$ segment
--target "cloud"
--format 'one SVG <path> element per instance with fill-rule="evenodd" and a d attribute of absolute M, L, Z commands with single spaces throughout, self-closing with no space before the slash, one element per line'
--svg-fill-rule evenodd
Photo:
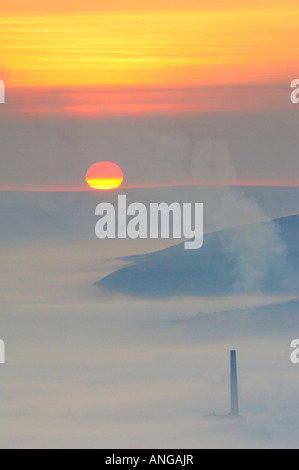
<path fill-rule="evenodd" d="M 237 272 L 237 279 L 234 290 L 244 292 L 255 292 L 261 289 L 268 272 L 278 270 L 283 271 L 285 276 L 289 277 L 286 259 L 287 247 L 281 238 L 279 233 L 280 227 L 275 221 L 267 221 L 263 223 L 255 224 L 252 228 L 247 225 L 250 220 L 260 220 L 263 216 L 263 211 L 255 200 L 248 200 L 244 196 L 240 196 L 240 192 L 232 190 L 229 200 L 229 211 L 234 213 L 235 217 L 243 221 L 246 225 L 237 226 L 233 231 L 223 231 L 221 239 L 224 251 L 237 257 L 237 265 L 235 268 Z M 222 216 L 225 216 L 225 211 L 222 210 Z"/>
<path fill-rule="evenodd" d="M 50 241 L 39 241 L 41 245 L 16 242 L 1 248 L 2 337 L 6 343 L 7 364 L 0 369 L 5 385 L 2 395 L 3 414 L 2 446 L 6 448 L 24 447 L 29 448 L 75 447 L 86 448 L 181 448 L 296 447 L 299 433 L 298 419 L 294 422 L 298 408 L 297 369 L 289 360 L 289 345 L 297 310 L 288 297 L 231 297 L 219 299 L 184 298 L 160 302 L 138 301 L 121 296 L 101 295 L 92 282 L 115 266 L 116 260 L 109 261 L 104 259 L 121 247 L 86 243 L 61 245 L 60 236 Z M 229 412 L 229 351 L 232 347 L 237 349 L 241 413 L 247 417 L 246 424 L 240 428 L 207 421 L 202 416 L 210 412 L 225 413 Z M 261 308 L 268 308 L 273 316 L 269 329 L 269 314 Z"/>

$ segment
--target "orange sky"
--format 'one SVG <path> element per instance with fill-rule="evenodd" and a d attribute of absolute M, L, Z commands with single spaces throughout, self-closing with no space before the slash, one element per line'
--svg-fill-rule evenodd
<path fill-rule="evenodd" d="M 295 111 L 294 106 L 289 98 L 289 83 L 275 84 L 227 85 L 193 87 L 139 86 L 85 87 L 52 88 L 48 87 L 38 88 L 10 88 L 6 94 L 7 101 L 2 114 L 7 119 L 13 119 L 16 113 L 25 117 L 43 119 L 52 118 L 62 114 L 69 119 L 85 118 L 92 119 L 97 116 L 112 117 L 126 116 L 155 115 L 206 114 L 263 111 L 282 111 L 286 110 Z"/>
<path fill-rule="evenodd" d="M 203 2 L 196 0 L 149 0 L 116 0 L 111 2 L 56 0 L 36 1 L 13 0 L 0 6 L 0 78 L 6 82 L 6 104 L 0 108 L 1 118 L 10 119 L 12 114 L 51 117 L 60 113 L 69 118 L 119 115 L 182 114 L 286 110 L 294 107 L 290 102 L 290 81 L 298 77 L 299 53 L 299 0 L 247 0 L 214 0 Z"/>
<path fill-rule="evenodd" d="M 193 10 L 157 10 L 147 11 L 105 12 L 89 14 L 55 14 L 27 16 L 18 14 L 0 17 L 1 38 L 0 45 L 1 66 L 8 87 L 71 87 L 144 85 L 157 86 L 187 86 L 254 83 L 287 82 L 295 76 L 299 55 L 298 38 L 299 8 L 247 8 L 240 9 L 224 9 L 208 12 Z"/>
<path fill-rule="evenodd" d="M 195 9 L 195 0 L 170 2 L 147 1 L 141 5 L 149 10 L 141 10 L 136 1 L 124 2 L 120 0 L 98 6 L 101 11 L 85 12 L 95 10 L 97 2 L 89 0 L 84 3 L 86 11 L 80 13 L 82 2 L 75 3 L 66 1 L 38 3 L 32 0 L 25 7 L 15 2 L 9 6 L 2 6 L 0 52 L 0 78 L 4 79 L 8 89 L 25 89 L 28 104 L 38 89 L 61 90 L 76 90 L 72 97 L 69 92 L 62 103 L 54 100 L 51 104 L 37 104 L 38 112 L 51 113 L 55 110 L 69 115 L 106 113 L 107 108 L 98 97 L 108 88 L 115 91 L 107 111 L 117 114 L 127 113 L 176 112 L 197 112 L 208 111 L 209 105 L 197 103 L 196 95 L 190 105 L 190 93 L 183 93 L 186 88 L 208 86 L 220 88 L 227 85 L 288 84 L 296 76 L 299 59 L 299 7 L 293 2 L 284 3 L 280 0 L 273 2 L 250 2 L 250 6 L 231 0 L 223 6 L 223 2 L 214 0 L 209 8 Z M 153 105 L 150 95 L 145 98 L 140 106 L 133 102 L 136 89 L 168 90 L 166 101 L 161 91 L 155 96 Z M 239 106 L 241 110 L 248 109 L 246 103 L 260 103 L 260 96 L 253 100 L 244 87 L 244 95 Z M 168 98 L 171 89 L 181 89 L 183 94 L 179 101 Z M 275 107 L 276 98 L 275 94 L 262 101 L 265 108 Z M 226 111 L 232 97 L 228 94 L 224 100 Z M 128 97 L 118 101 L 119 90 Z M 27 111 L 35 112 L 34 107 L 29 105 Z M 116 10 L 127 7 L 125 12 Z M 171 4 L 173 9 L 164 9 Z M 91 88 L 99 91 L 90 93 Z"/>
<path fill-rule="evenodd" d="M 14 0 L 11 2 L 3 2 L 0 7 L 1 14 L 8 13 L 30 13 L 34 12 L 43 13 L 49 13 L 83 11 L 88 12 L 88 11 L 147 10 L 166 8 L 179 8 L 183 9 L 190 8 L 212 9 L 227 8 L 242 8 L 246 9 L 249 4 L 252 7 L 279 7 L 284 6 L 293 7 L 298 6 L 298 0 L 252 0 L 248 1 L 240 0 L 210 0 L 205 3 L 197 0 L 142 0 L 144 1 L 136 0 L 85 0 L 84 2 L 81 0 L 42 0 Z"/>
<path fill-rule="evenodd" d="M 222 186 L 241 187 L 245 186 L 278 187 L 299 187 L 299 179 L 263 179 L 245 180 L 241 179 L 234 182 L 229 182 L 225 181 L 216 183 L 212 181 L 199 181 L 195 183 L 186 181 L 184 182 L 177 182 L 171 183 L 167 182 L 158 184 L 136 184 L 132 185 L 122 184 L 121 188 L 115 187 L 111 190 L 114 191 L 130 189 L 151 188 L 160 188 L 184 186 L 216 186 L 220 187 Z M 0 187 L 0 191 L 11 192 L 76 192 L 97 191 L 97 190 L 82 185 L 78 186 L 4 186 Z"/>

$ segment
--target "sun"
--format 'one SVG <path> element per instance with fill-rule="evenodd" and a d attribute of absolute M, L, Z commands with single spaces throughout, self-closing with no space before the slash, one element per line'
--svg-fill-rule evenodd
<path fill-rule="evenodd" d="M 93 189 L 100 190 L 107 190 L 116 188 L 120 186 L 123 180 L 123 175 L 122 171 L 118 165 L 112 162 L 106 161 L 94 163 L 87 171 L 86 176 L 86 181 L 89 186 Z"/>

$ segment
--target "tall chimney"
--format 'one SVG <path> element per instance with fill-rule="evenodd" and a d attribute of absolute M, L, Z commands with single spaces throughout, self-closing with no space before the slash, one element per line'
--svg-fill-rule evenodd
<path fill-rule="evenodd" d="M 231 349 L 230 354 L 230 381 L 231 403 L 231 412 L 230 414 L 234 416 L 238 416 L 239 415 L 238 402 L 238 396 L 237 377 L 236 356 L 236 351 Z"/>

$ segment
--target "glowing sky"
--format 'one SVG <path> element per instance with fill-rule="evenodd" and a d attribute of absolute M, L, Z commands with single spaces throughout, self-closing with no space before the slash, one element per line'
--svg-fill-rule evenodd
<path fill-rule="evenodd" d="M 1 39 L 0 48 L 1 62 L 9 87 L 68 87 L 142 85 L 153 86 L 157 85 L 178 86 L 213 85 L 271 82 L 282 82 L 295 74 L 298 61 L 298 38 L 295 34 L 299 21 L 299 7 L 291 10 L 287 8 L 207 11 L 187 10 L 166 10 L 110 12 L 87 14 L 24 16 L 13 15 L 0 18 Z"/>
<path fill-rule="evenodd" d="M 4 2 L 0 8 L 1 13 L 30 13 L 34 12 L 45 13 L 55 13 L 60 12 L 69 13 L 75 11 L 109 11 L 144 10 L 148 10 L 164 8 L 171 9 L 201 8 L 202 10 L 206 9 L 233 8 L 246 9 L 249 2 L 237 0 L 210 0 L 207 2 L 195 0 L 143 0 L 141 3 L 140 0 L 101 0 L 85 0 L 83 3 L 82 0 L 45 0 L 41 3 L 40 0 L 15 0 L 12 2 Z M 253 7 L 276 7 L 287 6 L 290 8 L 298 5 L 297 0 L 287 0 L 283 2 L 282 0 L 251 0 L 249 4 Z"/>
<path fill-rule="evenodd" d="M 290 81 L 298 76 L 299 52 L 299 6 L 297 0 L 256 0 L 240 2 L 236 0 L 214 0 L 203 2 L 196 0 L 145 0 L 141 3 L 136 0 L 115 0 L 111 2 L 58 0 L 28 1 L 17 0 L 0 6 L 0 77 L 6 84 L 6 102 L 0 109 L 0 118 L 4 120 L 25 119 L 29 122 L 43 118 L 45 123 L 58 116 L 65 120 L 130 117 L 198 115 L 223 114 L 224 118 L 230 113 L 276 112 L 295 111 L 290 101 Z M 26 186 L 23 169 L 24 152 L 18 148 L 0 156 L 11 160 L 6 163 L 7 170 L 0 187 Z M 122 164 L 118 159 L 124 150 L 122 146 L 113 155 L 107 155 L 107 143 L 102 155 L 97 155 L 93 147 L 89 151 L 87 162 L 81 162 L 86 153 L 77 157 L 80 167 L 73 166 L 81 177 L 93 161 L 109 158 Z M 272 166 L 271 156 L 262 152 L 266 161 L 261 172 L 257 166 L 252 175 L 248 169 L 238 175 L 238 181 L 266 181 Z M 271 181 L 297 184 L 298 178 L 291 165 L 285 165 L 290 168 L 288 175 L 273 171 Z M 53 186 L 57 178 L 51 165 L 48 179 L 40 176 L 41 170 L 37 171 L 37 186 Z M 29 158 L 36 159 L 37 143 L 32 144 L 27 139 L 25 143 Z M 73 183 L 69 169 L 66 174 L 70 186 L 81 184 L 77 177 Z M 66 159 L 66 153 L 60 157 L 61 141 L 56 154 L 61 163 Z M 14 148 L 14 141 L 4 141 L 7 149 Z M 127 152 L 138 137 L 133 133 Z M 289 148 L 290 160 L 294 161 L 296 152 Z M 128 185 L 139 184 L 137 175 Z M 142 184 L 156 185 L 153 179 Z M 189 182 L 183 174 L 180 182 Z M 162 182 L 167 184 L 173 181 L 169 178 Z M 12 158 L 17 161 L 13 169 Z M 97 139 L 97 130 L 92 138 Z M 76 152 L 78 147 L 70 150 Z"/>

